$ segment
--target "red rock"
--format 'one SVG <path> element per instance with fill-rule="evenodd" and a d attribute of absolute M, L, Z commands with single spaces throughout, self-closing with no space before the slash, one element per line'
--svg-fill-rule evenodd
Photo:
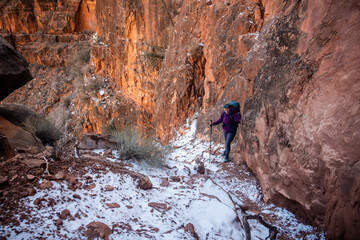
<path fill-rule="evenodd" d="M 110 136 L 98 134 L 86 134 L 82 136 L 78 143 L 77 148 L 80 150 L 85 150 L 104 149 L 116 149 L 117 146 L 115 142 L 108 137 Z"/>
<path fill-rule="evenodd" d="M 0 176 L 0 185 L 6 185 L 8 182 L 8 177 L 5 176 L 5 177 Z"/>
<path fill-rule="evenodd" d="M 30 181 L 35 179 L 35 176 L 30 174 L 28 174 L 27 177 L 28 181 L 29 179 Z"/>
<path fill-rule="evenodd" d="M 88 239 L 92 239 L 99 238 L 106 240 L 108 240 L 110 235 L 112 234 L 112 230 L 105 224 L 101 222 L 92 222 L 87 225 L 87 229 L 84 234 Z"/>
<path fill-rule="evenodd" d="M 170 176 L 171 181 L 177 182 L 181 182 L 181 177 L 179 176 Z"/>
<path fill-rule="evenodd" d="M 82 199 L 80 195 L 76 194 L 74 194 L 73 197 L 78 199 Z"/>
<path fill-rule="evenodd" d="M 34 196 L 37 192 L 35 188 L 27 188 L 28 194 L 30 196 Z"/>
<path fill-rule="evenodd" d="M 63 225 L 63 223 L 62 219 L 57 219 L 59 220 L 56 220 L 55 224 L 58 228 Z"/>
<path fill-rule="evenodd" d="M 41 159 L 26 159 L 21 161 L 23 162 L 21 163 L 25 163 L 29 168 L 41 168 L 46 166 L 46 161 Z"/>
<path fill-rule="evenodd" d="M 53 185 L 51 181 L 45 179 L 43 182 L 43 183 L 40 184 L 39 188 L 42 190 L 51 188 Z"/>
<path fill-rule="evenodd" d="M 25 150 L 29 150 L 33 147 L 35 147 L 36 148 L 36 152 L 40 152 L 45 149 L 41 142 L 37 137 L 33 135 L 21 128 L 13 124 L 9 121 L 1 116 L 0 117 L 0 135 L 3 135 L 7 139 L 10 144 L 12 148 L 17 149 Z"/>
<path fill-rule="evenodd" d="M 96 187 L 96 185 L 97 184 L 93 183 L 86 187 L 87 190 L 90 190 Z"/>
<path fill-rule="evenodd" d="M 112 157 L 112 149 L 109 149 L 104 152 L 104 156 L 111 157 Z"/>
<path fill-rule="evenodd" d="M 10 159 L 15 156 L 15 152 L 13 148 L 11 146 L 9 142 L 5 136 L 0 135 L 0 163 L 1 161 L 5 161 L 9 159 Z"/>
<path fill-rule="evenodd" d="M 121 206 L 119 204 L 114 202 L 115 203 L 104 203 L 110 208 L 118 208 Z"/>
<path fill-rule="evenodd" d="M 105 186 L 105 190 L 108 191 L 113 191 L 114 189 L 114 187 L 110 185 L 106 185 L 108 186 Z"/>
<path fill-rule="evenodd" d="M 54 175 L 53 178 L 55 180 L 61 180 L 65 179 L 66 175 L 67 174 L 63 171 L 58 171 L 60 172 L 56 173 L 55 177 Z"/>
<path fill-rule="evenodd" d="M 162 177 L 162 181 L 160 185 L 160 186 L 164 187 L 168 187 L 170 184 L 167 177 L 163 178 Z"/>
<path fill-rule="evenodd" d="M 199 238 L 199 237 L 196 232 L 195 229 L 194 225 L 192 223 L 188 223 L 184 228 L 184 231 L 190 233 L 194 238 L 198 240 Z"/>
<path fill-rule="evenodd" d="M 59 218 L 63 220 L 68 219 L 66 218 L 70 218 L 70 220 L 75 220 L 75 218 L 73 217 L 68 209 L 64 209 L 59 215 Z"/>
<path fill-rule="evenodd" d="M 148 202 L 148 206 L 149 206 L 159 211 L 163 212 L 167 211 L 171 209 L 172 208 L 165 203 L 160 203 L 150 202 L 149 204 Z"/>
<path fill-rule="evenodd" d="M 13 182 L 18 176 L 19 175 L 14 175 L 10 180 L 10 182 Z"/>

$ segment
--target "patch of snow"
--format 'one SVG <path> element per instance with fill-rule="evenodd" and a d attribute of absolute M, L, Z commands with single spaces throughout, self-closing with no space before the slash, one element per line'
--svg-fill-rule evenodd
<path fill-rule="evenodd" d="M 21 203 L 28 207 L 28 212 L 22 212 L 31 216 L 29 220 L 21 219 L 21 212 L 17 216 L 20 225 L 0 226 L 0 235 L 9 235 L 9 239 L 35 239 L 46 235 L 52 239 L 86 239 L 78 229 L 83 228 L 92 221 L 99 221 L 104 223 L 114 230 L 109 239 L 191 239 L 190 234 L 184 231 L 183 226 L 189 223 L 193 224 L 200 239 L 245 239 L 245 233 L 237 219 L 237 213 L 241 219 L 242 213 L 234 208 L 234 204 L 244 204 L 249 201 L 259 206 L 261 216 L 270 215 L 277 220 L 275 224 L 279 231 L 294 239 L 299 238 L 304 233 L 308 235 L 307 239 L 325 239 L 324 233 L 316 233 L 312 227 L 300 223 L 293 214 L 283 209 L 270 204 L 263 203 L 261 199 L 261 192 L 255 178 L 245 170 L 239 170 L 238 176 L 233 176 L 223 168 L 222 156 L 208 156 L 209 143 L 195 137 L 198 114 L 191 119 L 187 119 L 183 133 L 177 132 L 176 138 L 171 144 L 175 149 L 165 157 L 165 164 L 169 167 L 153 168 L 135 161 L 129 161 L 128 169 L 147 175 L 153 184 L 153 188 L 149 190 L 142 190 L 136 187 L 136 182 L 129 175 L 116 173 L 106 170 L 100 173 L 88 168 L 86 176 L 77 176 L 78 181 L 83 185 L 88 184 L 86 179 L 92 177 L 95 188 L 88 190 L 84 189 L 69 190 L 67 182 L 60 182 L 52 181 L 53 185 L 51 189 L 42 190 L 38 189 L 36 195 L 21 199 Z M 254 220 L 250 220 L 252 239 L 265 239 L 269 233 L 268 229 Z M 76 214 L 79 218 L 63 220 L 63 225 L 57 228 L 54 223 L 63 209 L 68 209 L 74 217 Z M 206 169 L 206 177 L 193 178 L 197 159 L 203 161 Z M 148 205 L 149 202 L 162 203 L 167 205 L 167 210 L 157 210 Z M 118 161 L 119 155 L 118 150 L 112 150 L 113 158 L 106 158 L 110 161 Z M 169 178 L 169 187 L 160 186 L 164 177 Z M 45 199 L 45 203 L 35 206 L 34 201 L 39 198 Z M 109 208 L 105 203 L 118 203 L 120 208 Z M 93 153 L 103 155 L 106 149 L 95 149 Z M 107 185 L 114 187 L 114 191 L 104 191 Z M 171 176 L 180 177 L 180 181 L 171 181 Z M 51 198 L 56 202 L 53 206 L 47 204 Z M 231 162 L 226 165 L 230 168 L 235 168 L 235 164 Z M 213 147 L 223 149 L 224 145 L 217 145 Z M 80 195 L 81 199 L 73 198 L 74 194 Z M 245 177 L 239 179 L 240 175 Z"/>

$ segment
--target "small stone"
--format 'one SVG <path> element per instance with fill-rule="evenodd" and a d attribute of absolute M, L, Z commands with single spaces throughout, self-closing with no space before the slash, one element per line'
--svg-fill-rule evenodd
<path fill-rule="evenodd" d="M 55 224 L 58 228 L 63 225 L 63 223 L 62 219 L 58 219 L 55 223 Z"/>
<path fill-rule="evenodd" d="M 18 176 L 19 175 L 14 175 L 10 180 L 10 182 L 13 182 Z"/>
<path fill-rule="evenodd" d="M 170 179 L 175 182 L 181 182 L 181 177 L 179 176 L 171 176 Z"/>
<path fill-rule="evenodd" d="M 60 171 L 52 178 L 56 180 L 61 180 L 65 179 L 66 175 L 65 172 L 61 171 Z"/>
<path fill-rule="evenodd" d="M 1 177 L 0 175 L 0 185 L 6 185 L 8 182 L 8 177 L 4 176 L 6 177 Z"/>
<path fill-rule="evenodd" d="M 109 149 L 104 152 L 104 156 L 111 157 L 112 157 L 112 149 Z"/>
<path fill-rule="evenodd" d="M 148 177 L 147 176 L 143 176 L 145 177 L 140 178 L 137 186 L 138 187 L 143 190 L 147 190 L 152 188 L 152 183 Z"/>
<path fill-rule="evenodd" d="M 118 208 L 121 206 L 119 204 L 114 202 L 115 203 L 104 203 L 110 208 Z"/>
<path fill-rule="evenodd" d="M 84 235 L 89 239 L 101 238 L 102 239 L 108 240 L 110 235 L 112 234 L 112 230 L 105 224 L 101 222 L 91 222 L 87 226 L 86 225 L 87 229 Z"/>
<path fill-rule="evenodd" d="M 52 182 L 48 180 L 44 180 L 42 184 L 40 184 L 39 188 L 42 190 L 51 188 L 53 186 Z"/>
<path fill-rule="evenodd" d="M 157 210 L 162 212 L 167 211 L 171 209 L 172 208 L 165 203 L 159 203 L 151 202 L 147 205 Z"/>
<path fill-rule="evenodd" d="M 162 179 L 162 183 L 161 181 L 160 186 L 164 187 L 168 187 L 170 184 L 167 177 L 163 178 Z"/>
<path fill-rule="evenodd" d="M 59 218 L 64 220 L 68 218 L 69 216 L 70 220 L 75 220 L 75 218 L 73 217 L 68 209 L 64 209 L 66 210 L 63 210 L 59 216 Z"/>
<path fill-rule="evenodd" d="M 28 174 L 27 177 L 28 180 L 31 180 L 35 179 L 35 176 L 30 174 Z"/>
<path fill-rule="evenodd" d="M 184 228 L 184 230 L 185 232 L 189 232 L 195 239 L 199 239 L 199 238 L 196 232 L 195 233 L 195 228 L 193 224 L 192 223 L 188 223 Z"/>
<path fill-rule="evenodd" d="M 82 199 L 80 195 L 76 194 L 74 194 L 73 197 L 78 199 Z"/>
<path fill-rule="evenodd" d="M 37 192 L 35 188 L 28 188 L 27 191 L 29 196 L 34 196 Z"/>
<path fill-rule="evenodd" d="M 114 189 L 114 187 L 110 185 L 106 185 L 108 186 L 105 186 L 105 190 L 108 191 L 113 191 Z"/>
<path fill-rule="evenodd" d="M 26 164 L 29 168 L 39 168 L 44 167 L 46 166 L 46 162 L 45 160 L 37 159 L 25 159 L 27 160 L 22 160 L 22 163 Z"/>
<path fill-rule="evenodd" d="M 97 184 L 93 183 L 86 187 L 87 191 L 88 190 L 94 189 L 96 186 L 96 185 Z"/>

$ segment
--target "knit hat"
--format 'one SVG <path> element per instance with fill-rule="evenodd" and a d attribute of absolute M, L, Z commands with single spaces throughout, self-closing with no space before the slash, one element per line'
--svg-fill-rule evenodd
<path fill-rule="evenodd" d="M 224 107 L 225 108 L 230 108 L 230 105 L 229 104 L 225 104 Z"/>

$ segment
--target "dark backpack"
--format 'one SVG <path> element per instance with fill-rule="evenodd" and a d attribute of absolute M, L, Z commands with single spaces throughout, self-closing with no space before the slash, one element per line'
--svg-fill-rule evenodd
<path fill-rule="evenodd" d="M 233 101 L 229 101 L 228 103 L 231 107 L 232 108 L 234 109 L 237 114 L 241 117 L 240 109 L 240 105 L 239 102 Z"/>

